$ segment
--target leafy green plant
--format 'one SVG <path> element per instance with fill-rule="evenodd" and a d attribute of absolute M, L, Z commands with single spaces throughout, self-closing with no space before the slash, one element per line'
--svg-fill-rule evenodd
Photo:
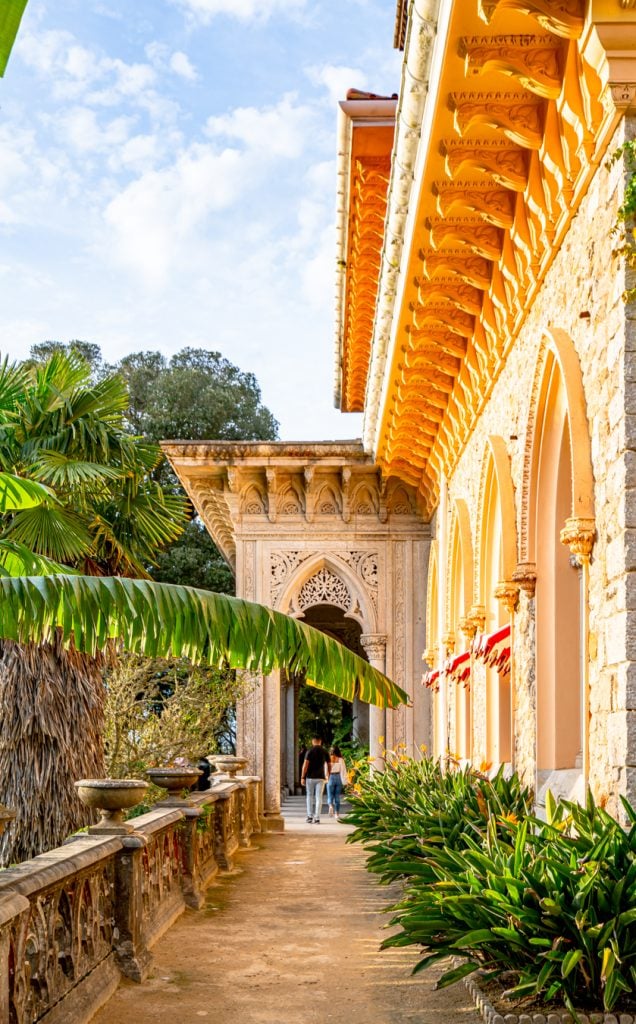
<path fill-rule="evenodd" d="M 429 757 L 416 761 L 399 752 L 390 752 L 386 758 L 386 769 L 361 780 L 352 798 L 352 808 L 346 820 L 357 826 L 348 841 L 363 843 L 369 852 L 368 868 L 386 881 L 415 874 L 434 880 L 427 860 L 434 856 L 437 848 L 462 848 L 472 827 L 483 830 L 491 817 L 517 819 L 532 810 L 532 792 L 521 784 L 517 774 L 506 780 L 501 769 L 492 780 L 470 767 L 448 770 Z"/>
<path fill-rule="evenodd" d="M 440 987 L 451 983 L 481 967 L 492 977 L 502 975 L 516 979 L 506 994 L 512 998 L 530 997 L 546 1002 L 561 1000 L 570 1008 L 612 1010 L 619 1004 L 633 1007 L 636 994 L 636 811 L 624 800 L 630 826 L 627 831 L 603 809 L 596 806 L 590 795 L 586 806 L 548 801 L 548 822 L 529 817 L 519 823 L 492 815 L 484 832 L 471 824 L 460 849 L 441 846 L 429 855 L 419 876 L 414 870 L 406 887 L 404 899 L 395 907 L 394 922 L 401 930 L 385 942 L 385 947 L 421 944 L 425 952 L 416 969 L 422 969 L 450 955 L 463 957 L 465 962 L 442 975 Z"/>

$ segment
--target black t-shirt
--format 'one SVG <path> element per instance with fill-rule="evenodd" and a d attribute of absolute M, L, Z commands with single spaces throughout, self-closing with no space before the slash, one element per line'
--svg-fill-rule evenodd
<path fill-rule="evenodd" d="M 319 745 L 312 745 L 305 754 L 305 762 L 307 766 L 306 777 L 314 779 L 324 779 L 326 776 L 325 769 L 325 765 L 329 763 L 330 757 L 326 749 Z"/>

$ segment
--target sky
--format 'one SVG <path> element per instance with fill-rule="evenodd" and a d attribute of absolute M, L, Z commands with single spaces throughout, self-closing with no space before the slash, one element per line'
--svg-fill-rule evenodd
<path fill-rule="evenodd" d="M 5 77 L 0 84 L 0 352 L 13 358 L 25 357 L 34 342 L 75 338 L 99 344 L 108 362 L 134 351 L 159 350 L 168 356 L 186 346 L 214 349 L 258 378 L 265 403 L 279 421 L 282 440 L 359 437 L 361 416 L 340 414 L 333 407 L 336 156 L 337 102 L 350 86 L 388 95 L 399 88 L 400 61 L 392 46 L 395 0 L 30 0 Z"/>

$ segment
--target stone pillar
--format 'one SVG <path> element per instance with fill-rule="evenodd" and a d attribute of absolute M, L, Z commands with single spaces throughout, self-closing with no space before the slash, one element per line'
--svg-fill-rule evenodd
<path fill-rule="evenodd" d="M 281 772 L 280 757 L 281 735 L 280 696 L 280 672 L 275 672 L 263 678 L 263 743 L 264 747 L 263 772 L 264 818 L 263 825 L 264 831 L 280 831 L 284 829 L 284 820 L 281 815 Z"/>
<path fill-rule="evenodd" d="M 296 717 L 296 687 L 295 682 L 292 677 L 287 683 L 285 690 L 285 721 L 286 727 L 285 750 L 285 776 L 284 784 L 289 795 L 294 795 L 297 770 L 297 741 L 296 736 L 297 732 Z"/>
<path fill-rule="evenodd" d="M 382 753 L 384 746 L 386 734 L 386 713 L 385 709 L 371 705 L 369 709 L 369 731 L 370 753 L 377 768 L 381 768 L 383 764 Z M 386 671 L 386 644 L 387 638 L 385 634 L 362 634 L 360 640 L 370 664 L 383 673 Z"/>

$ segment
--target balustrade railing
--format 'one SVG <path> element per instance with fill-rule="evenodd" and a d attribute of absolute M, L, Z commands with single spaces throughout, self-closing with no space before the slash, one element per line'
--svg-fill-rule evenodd
<path fill-rule="evenodd" d="M 238 778 L 216 783 L 212 790 L 192 795 L 182 807 L 159 807 L 133 820 L 134 831 L 124 836 L 77 834 L 63 846 L 0 873 L 0 1024 L 82 1024 L 111 996 L 123 974 L 139 982 L 147 975 L 151 961 L 150 948 L 187 906 L 197 909 L 203 905 L 205 890 L 219 870 L 231 870 L 238 847 L 249 845 L 252 833 L 259 831 L 260 779 Z"/>

